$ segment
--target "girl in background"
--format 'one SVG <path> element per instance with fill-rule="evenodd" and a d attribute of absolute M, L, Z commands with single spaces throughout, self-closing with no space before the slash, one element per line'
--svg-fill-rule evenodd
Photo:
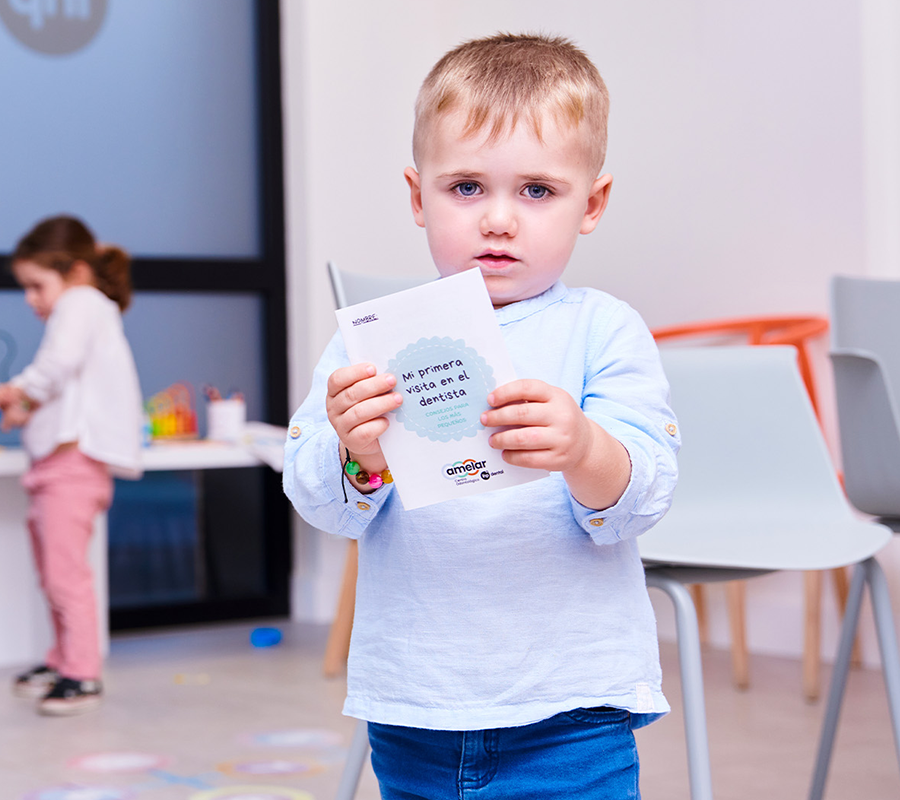
<path fill-rule="evenodd" d="M 0 389 L 3 430 L 23 426 L 22 441 L 32 463 L 22 482 L 29 495 L 28 525 L 40 582 L 50 608 L 55 640 L 43 663 L 16 678 L 13 691 L 20 696 L 39 698 L 38 712 L 51 715 L 71 715 L 93 709 L 101 703 L 101 656 L 93 576 L 88 561 L 88 547 L 96 516 L 110 506 L 113 488 L 111 473 L 127 477 L 139 477 L 142 413 L 141 393 L 132 354 L 123 331 L 121 314 L 131 297 L 130 258 L 121 248 L 98 244 L 90 230 L 79 219 L 63 216 L 43 220 L 21 240 L 11 258 L 12 271 L 25 292 L 25 301 L 47 325 L 34 361 Z"/>

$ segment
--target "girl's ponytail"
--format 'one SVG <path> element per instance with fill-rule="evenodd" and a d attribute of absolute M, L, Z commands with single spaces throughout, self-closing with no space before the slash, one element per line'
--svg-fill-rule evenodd
<path fill-rule="evenodd" d="M 118 304 L 121 311 L 125 311 L 130 303 L 132 292 L 131 269 L 131 260 L 129 255 L 121 248 L 115 245 L 109 245 L 99 244 L 97 248 L 97 256 L 91 265 L 95 274 L 97 288 Z"/>

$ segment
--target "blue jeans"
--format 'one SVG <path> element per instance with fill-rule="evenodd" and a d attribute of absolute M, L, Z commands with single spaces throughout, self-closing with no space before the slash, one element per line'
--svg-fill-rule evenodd
<path fill-rule="evenodd" d="M 639 800 L 639 762 L 628 711 L 609 708 L 595 709 L 575 709 L 526 726 L 473 731 L 438 731 L 369 723 L 368 728 L 374 768 L 384 800 Z"/>

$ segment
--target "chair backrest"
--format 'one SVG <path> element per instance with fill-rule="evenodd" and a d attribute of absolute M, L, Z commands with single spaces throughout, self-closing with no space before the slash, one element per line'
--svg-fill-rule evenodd
<path fill-rule="evenodd" d="M 685 339 L 709 339 L 710 343 L 724 339 L 726 343 L 736 344 L 733 337 L 743 337 L 748 345 L 768 345 L 789 344 L 797 348 L 799 368 L 814 408 L 818 416 L 818 399 L 812 364 L 807 345 L 809 341 L 825 334 L 829 326 L 828 319 L 820 316 L 768 316 L 738 317 L 737 318 L 704 320 L 653 329 L 652 333 L 657 342 L 667 342 Z"/>
<path fill-rule="evenodd" d="M 414 276 L 387 277 L 348 272 L 338 269 L 334 263 L 329 260 L 327 267 L 332 286 L 336 307 L 340 308 L 414 287 L 428 282 L 429 278 Z"/>
<path fill-rule="evenodd" d="M 645 560 L 754 569 L 810 569 L 810 538 L 824 548 L 828 529 L 854 523 L 854 516 L 845 498 L 797 366 L 796 350 L 791 346 L 666 348 L 660 352 L 672 392 L 672 403 L 684 441 L 679 457 L 679 481 L 670 513 L 638 541 Z M 837 551 L 823 555 L 823 568 L 856 560 Z M 797 531 L 797 538 L 784 536 L 786 525 Z"/>
<path fill-rule="evenodd" d="M 851 350 L 861 350 L 877 357 L 882 366 L 894 397 L 900 398 L 900 280 L 875 279 L 844 276 L 833 276 L 831 283 L 831 347 L 832 351 Z"/>
<path fill-rule="evenodd" d="M 831 358 L 833 363 L 845 486 L 847 494 L 854 506 L 867 513 L 887 517 L 900 517 L 900 281 L 836 276 L 831 281 L 831 301 L 833 321 Z"/>

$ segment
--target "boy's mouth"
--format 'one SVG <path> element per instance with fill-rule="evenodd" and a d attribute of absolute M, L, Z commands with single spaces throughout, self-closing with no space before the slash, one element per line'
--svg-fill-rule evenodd
<path fill-rule="evenodd" d="M 508 253 L 501 251 L 487 251 L 476 257 L 477 261 L 484 266 L 495 268 L 502 267 L 516 262 L 519 260 Z"/>

